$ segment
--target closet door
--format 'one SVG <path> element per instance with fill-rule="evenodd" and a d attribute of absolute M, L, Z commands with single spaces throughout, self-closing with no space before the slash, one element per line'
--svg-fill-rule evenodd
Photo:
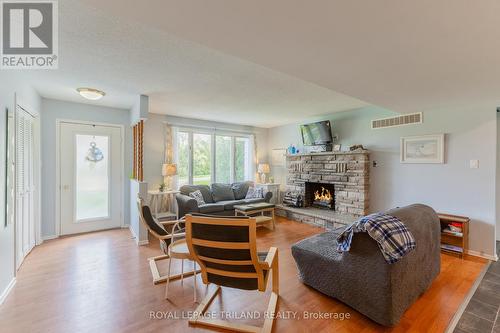
<path fill-rule="evenodd" d="M 23 230 L 25 210 L 24 207 L 25 172 L 24 162 L 25 160 L 25 153 L 24 134 L 25 130 L 24 113 L 21 108 L 17 107 L 16 114 L 16 136 L 15 140 L 16 144 L 16 163 L 15 167 L 16 179 L 16 205 L 15 209 L 16 231 L 16 265 L 18 269 L 24 259 L 23 240 Z"/>
<path fill-rule="evenodd" d="M 24 204 L 25 214 L 23 214 L 23 250 L 25 256 L 31 251 L 35 244 L 34 211 L 34 179 L 33 175 L 34 167 L 33 131 L 34 123 L 34 118 L 30 115 L 25 113 L 24 122 L 25 122 L 24 129 L 24 165 L 25 187 Z"/>
<path fill-rule="evenodd" d="M 16 205 L 15 209 L 16 223 L 16 266 L 19 267 L 27 254 L 31 251 L 35 244 L 34 205 L 34 179 L 33 175 L 34 167 L 34 144 L 33 140 L 34 128 L 34 118 L 27 112 L 17 105 L 16 114 L 16 164 L 15 169 L 16 177 Z"/>

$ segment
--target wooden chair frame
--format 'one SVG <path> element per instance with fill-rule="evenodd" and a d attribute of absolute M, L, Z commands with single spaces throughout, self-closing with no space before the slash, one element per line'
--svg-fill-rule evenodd
<path fill-rule="evenodd" d="M 256 278 L 258 281 L 258 290 L 262 292 L 266 291 L 267 284 L 269 276 L 272 275 L 272 290 L 270 300 L 266 310 L 268 314 L 262 327 L 236 323 L 213 318 L 207 318 L 203 315 L 207 310 L 217 294 L 221 291 L 221 286 L 217 286 L 214 290 L 210 291 L 195 310 L 193 315 L 189 320 L 189 324 L 196 325 L 202 325 L 217 328 L 227 329 L 239 332 L 270 333 L 274 322 L 275 313 L 279 296 L 279 272 L 278 249 L 275 247 L 271 247 L 266 257 L 265 261 L 259 261 L 256 244 L 256 218 L 242 219 L 234 219 L 210 217 L 203 217 L 203 221 L 197 220 L 196 223 L 231 226 L 249 226 L 249 243 L 223 242 L 219 242 L 197 239 L 193 239 L 192 234 L 192 221 L 197 218 L 188 214 L 186 217 L 186 238 L 188 247 L 195 260 L 201 268 L 201 272 L 203 283 L 209 285 L 207 273 L 213 273 L 221 276 L 247 278 Z M 199 256 L 194 249 L 194 245 L 198 245 L 228 249 L 249 249 L 251 256 L 251 260 L 226 260 L 203 257 Z M 232 272 L 206 267 L 203 261 L 208 261 L 220 264 L 231 265 L 254 265 L 256 272 Z M 266 276 L 263 271 L 270 271 Z"/>
<path fill-rule="evenodd" d="M 164 260 L 171 259 L 167 252 L 162 255 L 148 258 L 148 260 L 154 284 L 158 284 L 163 283 L 170 279 L 171 280 L 175 280 L 184 277 L 194 275 L 195 271 L 190 271 L 170 276 L 166 275 L 161 275 L 157 265 L 157 262 Z M 161 235 L 156 232 L 152 229 L 149 226 L 146 222 L 142 211 L 142 207 L 144 204 L 144 200 L 138 195 L 137 202 L 138 210 L 139 214 L 139 218 L 142 224 L 147 228 L 148 232 L 161 241 L 164 240 L 172 240 L 174 236 L 173 233 L 169 233 L 166 235 Z M 157 223 L 163 226 L 174 226 L 176 223 L 184 221 L 183 220 L 159 221 L 153 217 Z M 185 236 L 185 233 L 179 233 L 174 235 L 175 237 L 180 236 Z M 200 270 L 196 270 L 196 274 L 200 272 Z"/>

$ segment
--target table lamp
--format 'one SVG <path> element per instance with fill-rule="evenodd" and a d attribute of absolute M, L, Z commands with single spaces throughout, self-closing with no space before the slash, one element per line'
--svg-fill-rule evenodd
<path fill-rule="evenodd" d="M 162 175 L 164 178 L 164 182 L 166 183 L 168 191 L 169 190 L 171 190 L 171 178 L 176 175 L 177 175 L 177 165 L 173 163 L 166 163 L 168 164 L 163 164 L 162 169 Z"/>
<path fill-rule="evenodd" d="M 266 182 L 266 174 L 270 173 L 270 168 L 269 164 L 265 163 L 260 163 L 258 166 L 258 173 L 261 174 L 261 183 L 265 184 Z"/>

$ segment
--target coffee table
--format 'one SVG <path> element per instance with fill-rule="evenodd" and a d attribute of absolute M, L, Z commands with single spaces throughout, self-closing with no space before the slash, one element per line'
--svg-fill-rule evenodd
<path fill-rule="evenodd" d="M 234 206 L 235 212 L 235 216 L 239 216 L 239 215 L 255 217 L 257 226 L 267 225 L 267 227 L 273 230 L 275 229 L 275 205 L 268 203 L 254 203 L 256 204 L 236 205 Z"/>

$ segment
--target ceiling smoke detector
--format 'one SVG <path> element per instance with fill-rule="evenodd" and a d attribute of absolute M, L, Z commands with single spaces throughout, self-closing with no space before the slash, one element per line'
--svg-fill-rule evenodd
<path fill-rule="evenodd" d="M 76 88 L 77 92 L 83 97 L 90 100 L 98 100 L 105 96 L 105 93 L 102 91 L 96 89 L 90 88 Z"/>

